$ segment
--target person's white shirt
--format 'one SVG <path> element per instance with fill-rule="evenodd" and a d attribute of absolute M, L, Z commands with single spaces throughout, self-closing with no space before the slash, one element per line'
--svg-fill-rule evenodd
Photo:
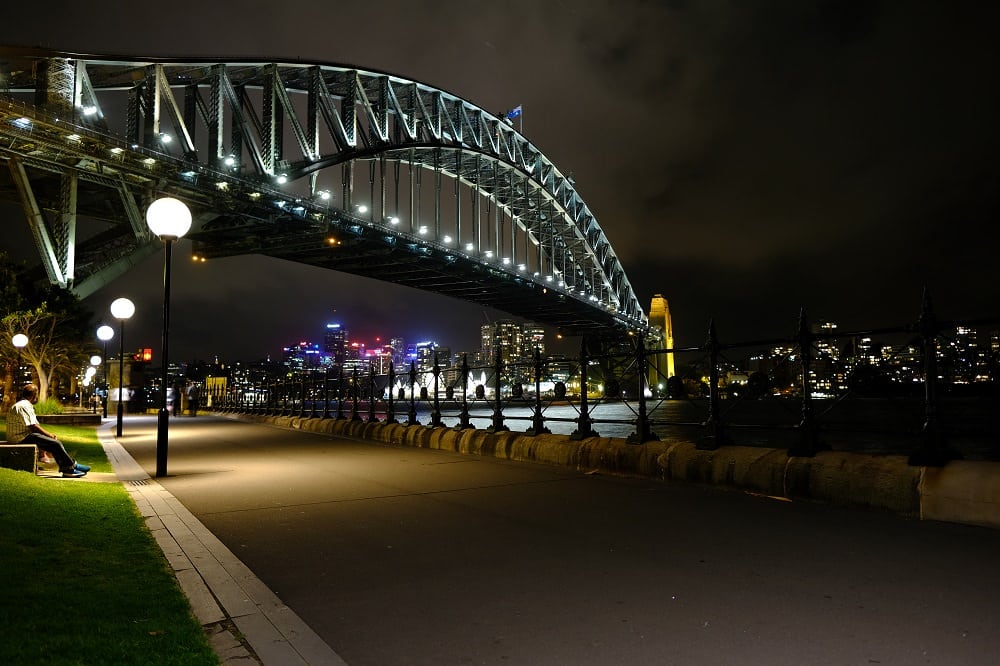
<path fill-rule="evenodd" d="M 39 424 L 32 403 L 26 399 L 22 399 L 15 403 L 11 408 L 8 414 L 7 423 L 7 440 L 18 444 L 33 431 L 31 427 Z"/>

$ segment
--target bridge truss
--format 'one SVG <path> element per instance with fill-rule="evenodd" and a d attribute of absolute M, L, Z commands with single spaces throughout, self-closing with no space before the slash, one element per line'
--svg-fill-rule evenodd
<path fill-rule="evenodd" d="M 438 88 L 384 73 L 326 64 L 122 58 L 0 47 L 0 157 L 9 167 L 0 173 L 0 195 L 22 205 L 49 280 L 87 296 L 159 248 L 144 224 L 142 211 L 155 197 L 170 195 L 186 201 L 194 212 L 193 252 L 202 258 L 258 253 L 419 288 L 486 305 L 575 334 L 615 334 L 648 329 L 647 318 L 608 239 L 569 179 L 505 119 Z"/>

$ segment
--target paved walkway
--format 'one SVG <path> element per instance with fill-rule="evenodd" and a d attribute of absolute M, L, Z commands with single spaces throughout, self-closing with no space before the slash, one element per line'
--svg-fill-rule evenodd
<path fill-rule="evenodd" d="M 1000 531 L 904 518 L 882 511 L 853 510 L 816 502 L 784 501 L 689 484 L 584 474 L 570 468 L 348 439 L 216 417 L 171 420 L 170 475 L 156 482 L 146 475 L 155 465 L 155 418 L 126 421 L 123 457 L 112 445 L 108 450 L 175 567 L 201 617 L 214 628 L 247 628 L 248 650 L 229 661 L 257 658 L 265 664 L 349 662 L 353 666 L 483 664 L 860 664 L 994 664 L 999 649 Z"/>
<path fill-rule="evenodd" d="M 172 568 L 198 619 L 208 633 L 213 646 L 224 664 L 262 663 L 266 666 L 291 666 L 295 664 L 344 664 L 343 660 L 328 646 L 290 609 L 285 605 L 223 544 L 192 514 L 141 467 L 114 437 L 115 422 L 108 422 L 98 428 L 98 435 L 119 480 L 124 484 Z M 93 481 L 108 481 L 108 475 L 91 472 L 86 478 Z M 139 418 L 129 419 L 130 426 L 139 422 Z"/>

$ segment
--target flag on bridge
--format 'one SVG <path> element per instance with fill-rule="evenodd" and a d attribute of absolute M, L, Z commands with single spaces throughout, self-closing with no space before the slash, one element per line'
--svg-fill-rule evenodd
<path fill-rule="evenodd" d="M 516 118 L 522 115 L 522 105 L 518 105 L 518 106 L 514 108 L 507 113 L 507 118 L 512 119 Z"/>

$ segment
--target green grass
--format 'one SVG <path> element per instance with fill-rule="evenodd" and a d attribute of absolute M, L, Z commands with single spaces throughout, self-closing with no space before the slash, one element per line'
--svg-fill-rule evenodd
<path fill-rule="evenodd" d="M 0 618 L 4 639 L 0 643 L 0 664 L 218 664 L 218 660 L 165 559 L 125 489 L 118 483 L 89 483 L 42 478 L 29 473 L 0 469 Z M 112 471 L 92 426 L 45 426 L 64 442 L 69 451 L 97 471 Z"/>

